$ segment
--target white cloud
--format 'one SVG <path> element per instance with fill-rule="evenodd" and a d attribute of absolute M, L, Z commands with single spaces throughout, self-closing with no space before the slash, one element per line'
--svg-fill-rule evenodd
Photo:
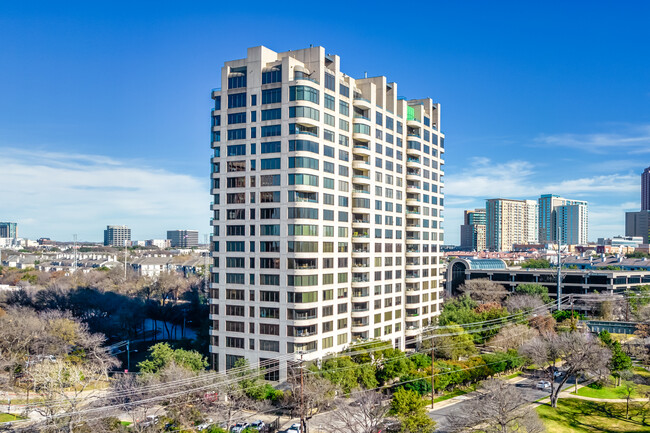
<path fill-rule="evenodd" d="M 571 133 L 544 135 L 538 137 L 536 141 L 540 144 L 544 145 L 570 147 L 577 148 L 582 151 L 591 152 L 602 152 L 606 150 L 617 149 L 619 150 L 624 149 L 628 152 L 633 153 L 650 153 L 650 125 L 611 125 L 611 129 L 616 129 L 616 132 L 581 134 L 575 134 Z"/>
<path fill-rule="evenodd" d="M 209 187 L 207 175 L 205 179 L 140 165 L 133 161 L 123 161 L 99 155 L 70 154 L 34 151 L 27 152 L 13 148 L 1 148 L 0 153 L 4 154 L 0 167 L 0 218 L 18 221 L 20 234 L 31 238 L 46 236 L 61 240 L 70 240 L 73 233 L 77 233 L 80 240 L 101 240 L 106 224 L 125 224 L 131 226 L 134 239 L 164 238 L 168 229 L 182 228 L 195 229 L 207 234 L 209 227 Z"/>

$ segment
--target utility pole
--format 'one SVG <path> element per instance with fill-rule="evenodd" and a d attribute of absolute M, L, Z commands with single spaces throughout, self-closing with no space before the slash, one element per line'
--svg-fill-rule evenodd
<path fill-rule="evenodd" d="M 127 240 L 125 240 L 124 243 L 124 277 L 126 283 L 127 267 Z"/>
<path fill-rule="evenodd" d="M 561 309 L 561 243 L 559 226 L 558 224 L 557 243 L 557 310 L 560 311 Z"/>
<path fill-rule="evenodd" d="M 435 390 L 434 375 L 434 340 L 432 335 L 431 342 L 431 360 L 432 364 L 431 373 L 431 382 L 432 386 L 431 403 L 431 408 L 433 411 L 434 407 Z"/>
<path fill-rule="evenodd" d="M 304 415 L 304 393 L 303 389 L 304 385 L 303 370 L 303 365 L 304 361 L 303 358 L 303 354 L 301 351 L 300 356 L 300 417 L 301 433 L 306 433 L 306 423 Z"/>
<path fill-rule="evenodd" d="M 130 371 L 130 340 L 127 340 L 127 371 Z"/>

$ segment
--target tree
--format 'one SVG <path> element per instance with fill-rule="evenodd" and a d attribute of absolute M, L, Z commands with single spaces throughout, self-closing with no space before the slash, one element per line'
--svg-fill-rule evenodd
<path fill-rule="evenodd" d="M 500 329 L 497 335 L 489 341 L 488 345 L 503 351 L 507 351 L 511 349 L 517 349 L 526 342 L 536 337 L 539 333 L 536 329 L 528 327 L 527 325 L 519 324 L 509 324 Z"/>
<path fill-rule="evenodd" d="M 467 333 L 463 327 L 450 323 L 445 328 L 428 331 L 424 334 L 425 338 L 422 343 L 423 350 L 429 350 L 434 344 L 435 356 L 446 359 L 457 360 L 461 357 L 472 355 L 476 353 L 476 349 L 472 335 Z"/>
<path fill-rule="evenodd" d="M 400 388 L 393 395 L 390 412 L 392 415 L 396 415 L 400 422 L 402 433 L 424 433 L 433 432 L 435 428 L 435 423 L 427 414 L 425 408 L 426 403 L 417 392 Z"/>
<path fill-rule="evenodd" d="M 505 302 L 505 306 L 510 313 L 514 313 L 520 311 L 527 312 L 540 309 L 544 304 L 540 297 L 526 294 L 518 294 L 516 295 L 512 295 L 507 298 Z"/>
<path fill-rule="evenodd" d="M 502 285 L 487 279 L 477 279 L 475 280 L 467 280 L 457 288 L 460 294 L 469 296 L 474 300 L 481 303 L 486 302 L 500 302 L 508 296 L 508 292 Z"/>
<path fill-rule="evenodd" d="M 173 363 L 192 371 L 197 372 L 204 369 L 208 364 L 206 359 L 199 353 L 195 351 L 190 351 L 182 349 L 174 349 L 167 343 L 158 343 L 149 348 L 150 353 L 147 359 L 139 363 L 138 366 L 141 372 L 154 374 L 158 373 L 165 368 Z"/>
<path fill-rule="evenodd" d="M 548 294 L 548 288 L 540 284 L 534 283 L 527 283 L 525 284 L 519 284 L 515 289 L 515 293 L 523 295 L 527 295 L 539 297 L 545 305 L 550 302 L 550 298 Z"/>
<path fill-rule="evenodd" d="M 636 384 L 633 382 L 628 380 L 624 380 L 622 388 L 619 390 L 619 394 L 626 400 L 626 416 L 625 414 L 626 419 L 629 419 L 629 409 L 630 403 L 632 396 L 637 388 Z"/>
<path fill-rule="evenodd" d="M 385 397 L 380 393 L 373 391 L 355 391 L 351 396 L 353 403 L 351 404 L 344 398 L 337 399 L 336 406 L 336 410 L 332 411 L 332 422 L 327 429 L 333 433 L 344 431 L 351 433 L 375 433 L 381 430 L 384 420 L 390 409 L 390 405 Z"/>
<path fill-rule="evenodd" d="M 545 427 L 539 418 L 534 408 L 526 402 L 521 392 L 513 385 L 499 379 L 491 379 L 483 382 L 478 391 L 478 397 L 469 401 L 462 411 L 457 412 L 452 421 L 452 430 L 457 431 L 480 431 L 486 433 L 540 433 L 545 431 Z"/>
<path fill-rule="evenodd" d="M 551 384 L 551 393 L 550 397 L 552 407 L 556 408 L 561 388 L 571 376 L 588 373 L 600 377 L 606 377 L 609 372 L 607 367 L 611 356 L 611 351 L 589 334 L 574 331 L 560 334 L 541 334 L 520 348 L 519 353 L 528 358 L 535 364 L 542 367 L 542 371 Z M 561 376 L 560 383 L 556 386 L 554 378 L 558 363 L 561 363 L 565 373 Z"/>
<path fill-rule="evenodd" d="M 521 263 L 521 267 L 527 269 L 547 269 L 551 267 L 551 265 L 549 261 L 545 259 L 529 259 Z"/>
<path fill-rule="evenodd" d="M 622 349 L 620 342 L 613 340 L 609 332 L 605 330 L 598 334 L 600 339 L 611 351 L 612 355 L 609 365 L 609 368 L 613 375 L 617 380 L 617 387 L 621 382 L 621 376 L 632 367 L 632 360 Z"/>

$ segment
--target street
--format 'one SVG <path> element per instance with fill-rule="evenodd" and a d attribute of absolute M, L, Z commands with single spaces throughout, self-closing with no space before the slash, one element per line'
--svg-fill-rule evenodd
<path fill-rule="evenodd" d="M 429 415 L 437 424 L 436 432 L 448 433 L 449 421 L 453 418 L 454 414 L 462 412 L 467 405 L 469 400 L 473 397 L 474 393 L 469 394 L 457 397 L 448 401 L 452 401 L 455 403 L 445 404 L 447 401 L 439 404 L 441 407 L 429 413 Z M 524 401 L 529 402 L 533 402 L 542 398 L 550 395 L 550 389 L 542 390 L 536 388 L 536 384 L 541 380 L 538 378 L 526 378 L 514 383 L 518 390 L 522 393 Z M 573 384 L 574 379 L 570 378 L 565 385 L 565 389 L 568 384 Z M 562 378 L 557 378 L 555 382 L 557 385 Z"/>

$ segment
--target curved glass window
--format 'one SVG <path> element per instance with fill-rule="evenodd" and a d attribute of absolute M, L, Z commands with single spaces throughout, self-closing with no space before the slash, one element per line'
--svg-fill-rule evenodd
<path fill-rule="evenodd" d="M 318 176 L 306 174 L 302 174 L 298 173 L 299 174 L 289 174 L 288 176 L 289 185 L 301 185 L 318 186 Z"/>
<path fill-rule="evenodd" d="M 317 170 L 319 169 L 319 162 L 317 159 L 306 157 L 289 157 L 289 168 L 305 168 Z"/>
<path fill-rule="evenodd" d="M 353 132 L 358 133 L 362 133 L 368 135 L 370 135 L 370 126 L 368 125 L 363 124 L 355 123 L 353 128 Z"/>
<path fill-rule="evenodd" d="M 314 208 L 288 208 L 288 219 L 296 219 L 300 218 L 305 219 L 318 219 L 318 209 Z"/>
<path fill-rule="evenodd" d="M 319 92 L 317 89 L 307 86 L 298 85 L 296 86 L 290 86 L 290 101 L 300 100 L 304 100 L 319 104 Z"/>
<path fill-rule="evenodd" d="M 318 154 L 319 152 L 319 143 L 307 140 L 289 140 L 289 151 L 306 151 Z"/>
<path fill-rule="evenodd" d="M 320 118 L 320 114 L 319 110 L 311 107 L 299 106 L 295 106 L 293 107 L 289 107 L 289 118 L 300 117 L 304 117 L 312 119 L 318 121 Z"/>

